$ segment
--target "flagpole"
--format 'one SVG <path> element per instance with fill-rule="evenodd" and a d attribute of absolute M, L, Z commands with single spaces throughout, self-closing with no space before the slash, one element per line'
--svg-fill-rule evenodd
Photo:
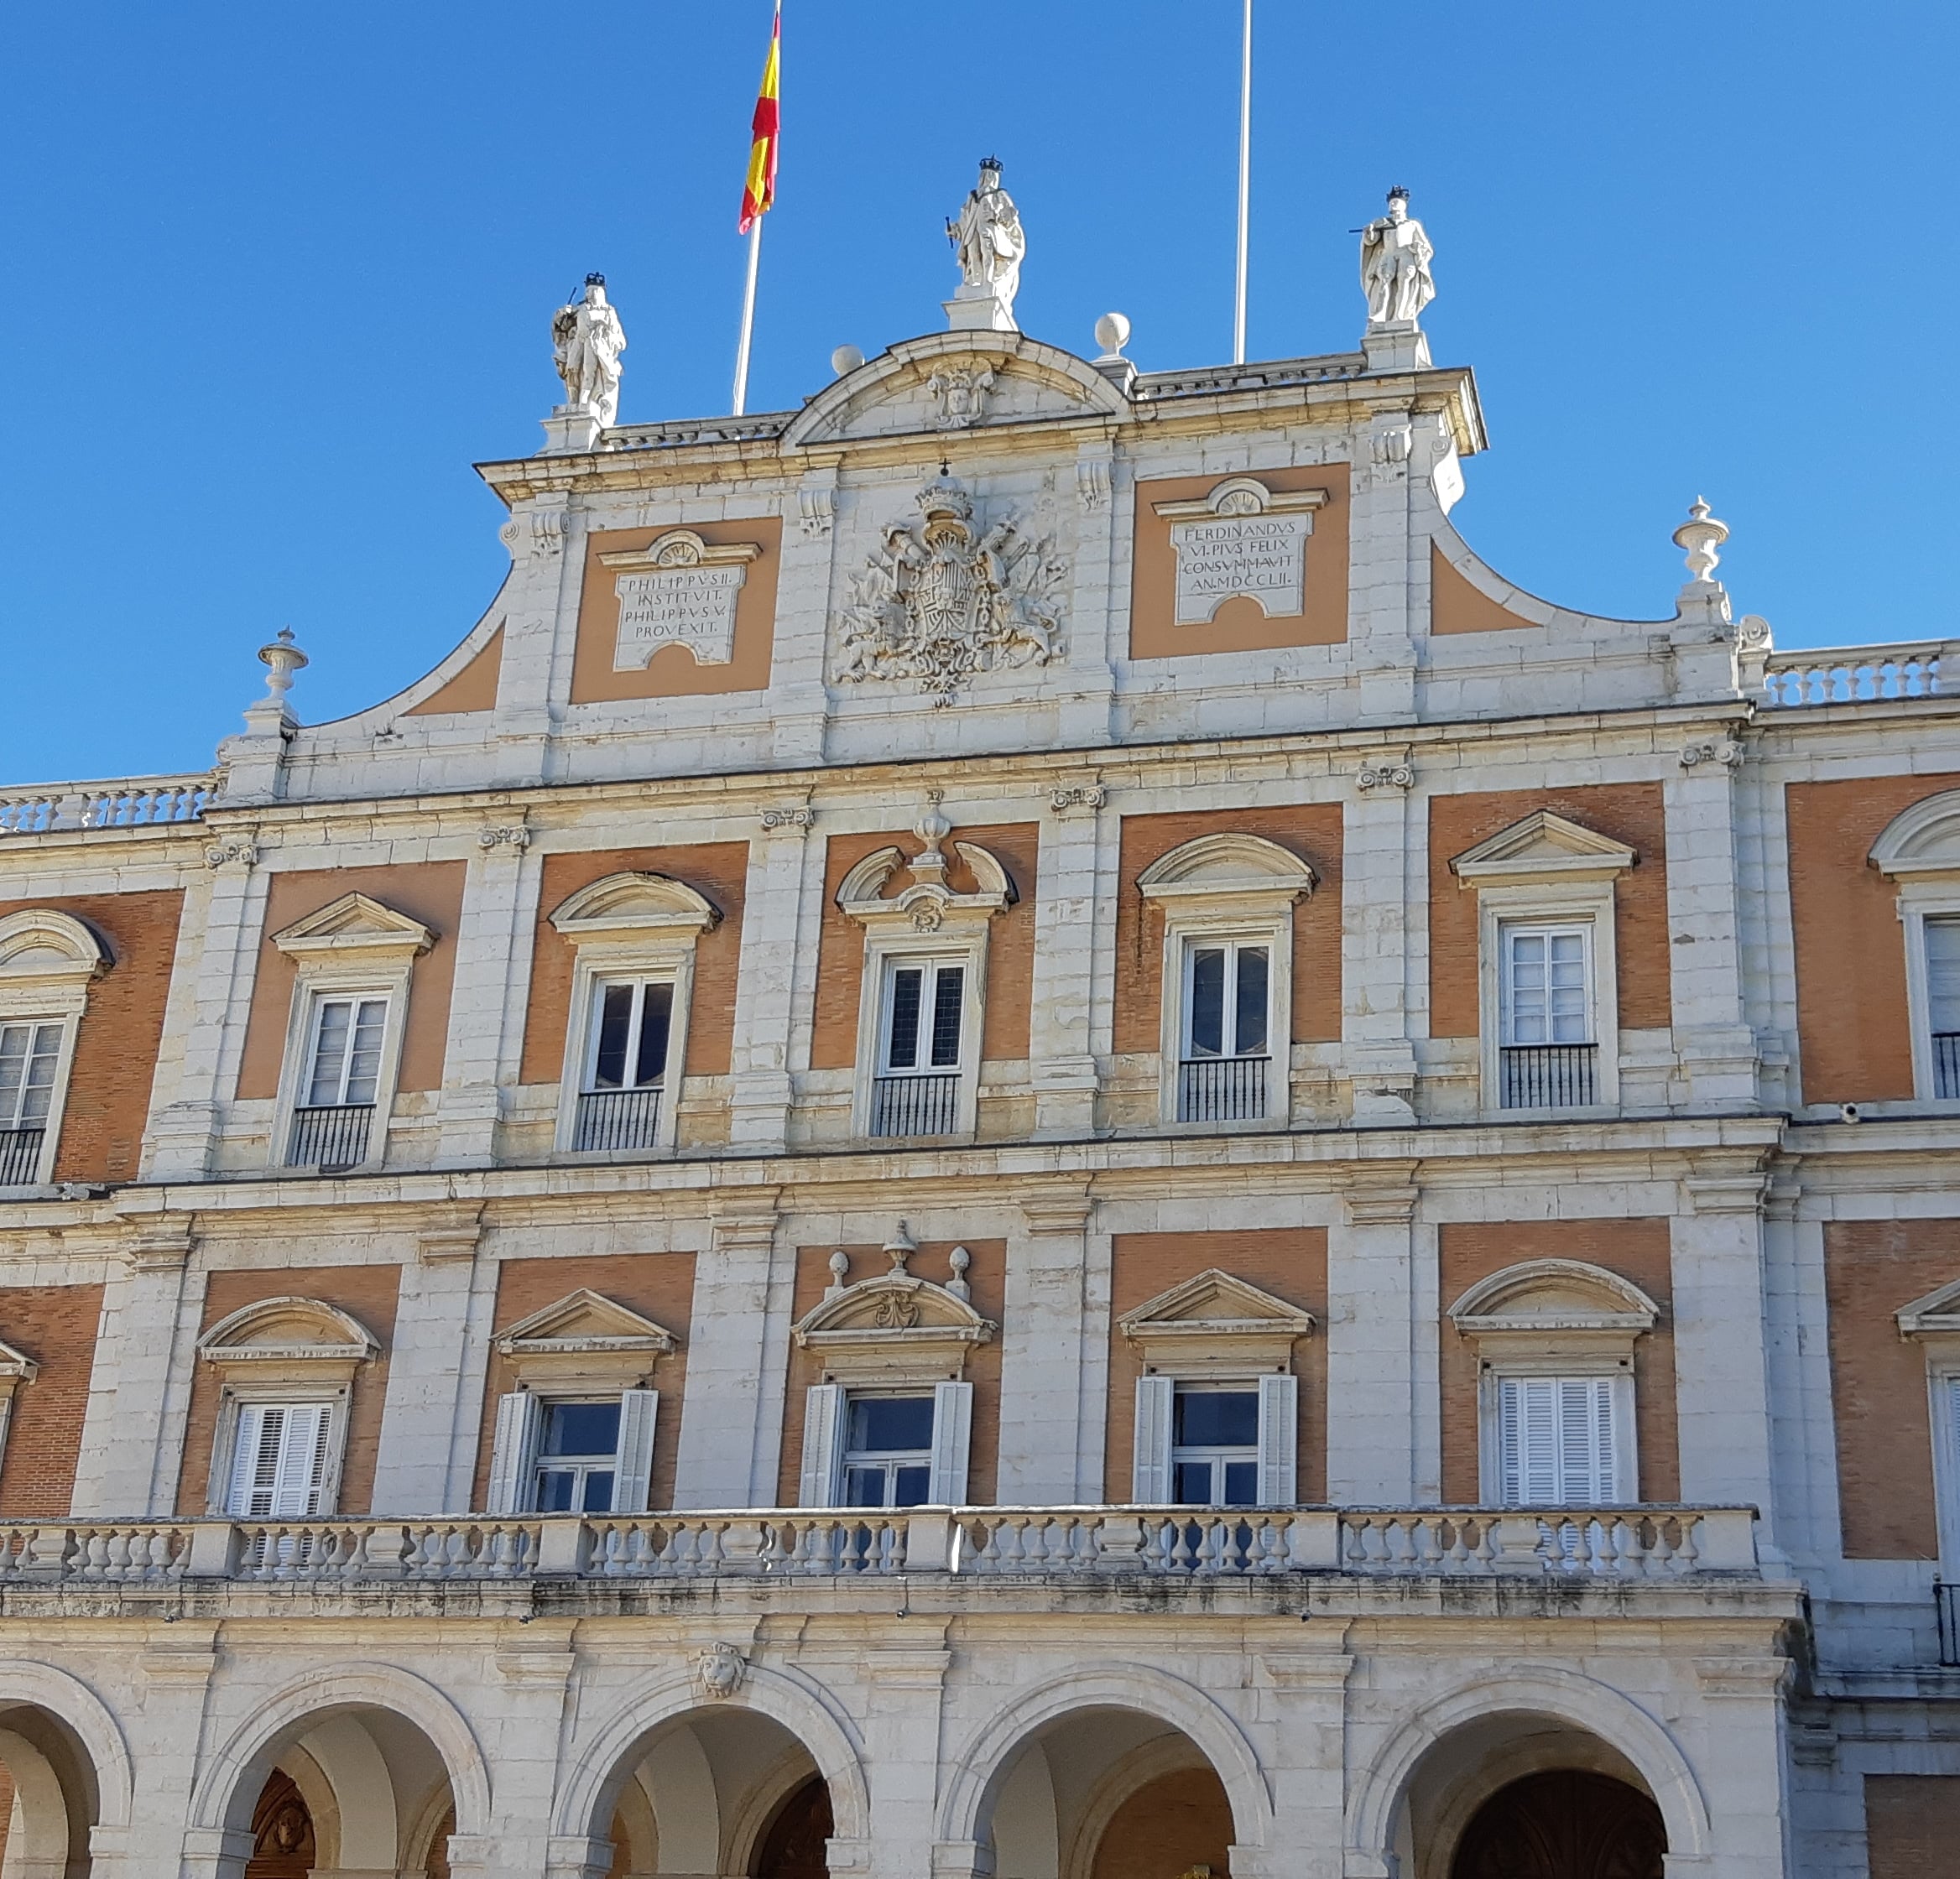
<path fill-rule="evenodd" d="M 743 303 L 733 383 L 732 414 L 744 415 L 764 216 L 758 213 L 751 225 Z"/>
<path fill-rule="evenodd" d="M 1253 0 L 1243 0 L 1241 112 L 1240 115 L 1237 264 L 1235 302 L 1233 363 L 1242 365 L 1245 362 L 1248 252 L 1250 138 L 1253 61 Z"/>

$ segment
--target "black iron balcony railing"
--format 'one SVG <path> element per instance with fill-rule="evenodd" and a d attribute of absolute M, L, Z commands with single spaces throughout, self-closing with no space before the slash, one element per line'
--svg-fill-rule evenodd
<path fill-rule="evenodd" d="M 22 1185 L 34 1182 L 40 1158 L 45 1132 L 40 1127 L 0 1131 L 0 1186 Z"/>
<path fill-rule="evenodd" d="M 578 1098 L 573 1146 L 577 1151 L 622 1151 L 648 1148 L 654 1144 L 658 1133 L 661 1089 L 657 1087 L 589 1092 Z"/>
<path fill-rule="evenodd" d="M 366 1163 L 374 1105 L 344 1105 L 296 1109 L 295 1112 L 286 1165 L 296 1168 L 315 1168 L 326 1174 L 342 1172 Z"/>
<path fill-rule="evenodd" d="M 881 1076 L 874 1079 L 869 1132 L 874 1137 L 887 1137 L 943 1135 L 954 1132 L 957 1127 L 959 1072 L 928 1075 Z"/>
<path fill-rule="evenodd" d="M 1507 1108 L 1548 1108 L 1592 1106 L 1598 1101 L 1597 1070 L 1598 1047 L 1593 1044 L 1503 1047 L 1500 1050 L 1501 1106 Z"/>
<path fill-rule="evenodd" d="M 1178 1116 L 1183 1122 L 1230 1122 L 1264 1119 L 1268 1114 L 1267 1075 L 1269 1059 L 1262 1055 L 1186 1059 L 1181 1062 Z"/>
<path fill-rule="evenodd" d="M 1960 1668 L 1960 1585 L 1936 1581 L 1934 1590 L 1937 1610 L 1940 1665 L 1947 1668 Z"/>
<path fill-rule="evenodd" d="M 1931 1035 L 1935 1094 L 1937 1098 L 1948 1100 L 1960 1098 L 1960 1032 L 1933 1032 Z"/>

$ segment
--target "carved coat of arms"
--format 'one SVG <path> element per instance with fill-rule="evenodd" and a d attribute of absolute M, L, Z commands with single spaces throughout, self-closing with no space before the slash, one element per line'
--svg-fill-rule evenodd
<path fill-rule="evenodd" d="M 1050 539 L 1030 543 L 1008 520 L 977 530 L 971 497 L 956 479 L 943 475 L 918 496 L 922 520 L 886 528 L 883 548 L 853 580 L 844 614 L 843 679 L 916 678 L 942 706 L 977 672 L 1046 664 L 1059 655 L 1064 573 Z"/>

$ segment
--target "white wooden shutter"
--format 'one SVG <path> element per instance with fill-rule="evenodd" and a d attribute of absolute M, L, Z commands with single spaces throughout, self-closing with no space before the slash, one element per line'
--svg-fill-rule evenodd
<path fill-rule="evenodd" d="M 1170 1378 L 1152 1375 L 1139 1377 L 1136 1384 L 1132 1500 L 1142 1505 L 1166 1505 L 1172 1499 L 1171 1455 L 1175 1384 Z"/>
<path fill-rule="evenodd" d="M 245 1404 L 239 1406 L 235 1431 L 231 1481 L 226 1504 L 227 1512 L 236 1517 L 252 1517 L 255 1500 L 263 1499 L 264 1507 L 269 1510 L 271 1493 L 276 1480 L 278 1451 L 283 1430 L 284 1410 L 282 1406 Z"/>
<path fill-rule="evenodd" d="M 1298 1379 L 1290 1374 L 1263 1375 L 1259 1378 L 1258 1457 L 1259 1464 L 1258 1503 L 1263 1507 L 1293 1507 L 1297 1499 Z"/>
<path fill-rule="evenodd" d="M 966 1502 L 968 1482 L 972 1385 L 962 1382 L 942 1382 L 936 1383 L 931 1468 L 928 1500 L 932 1505 L 960 1506 Z"/>
<path fill-rule="evenodd" d="M 532 1499 L 531 1483 L 541 1429 L 542 1409 L 540 1399 L 529 1392 L 518 1391 L 503 1396 L 498 1400 L 486 1511 L 495 1515 L 508 1515 L 526 1511 Z"/>
<path fill-rule="evenodd" d="M 1580 1506 L 1610 1505 L 1619 1497 L 1615 1462 L 1618 1445 L 1612 1377 L 1515 1377 L 1499 1380 L 1500 1496 L 1509 1505 Z"/>
<path fill-rule="evenodd" d="M 846 1394 L 842 1385 L 815 1385 L 807 1390 L 798 1504 L 806 1507 L 832 1507 L 838 1505 Z"/>
<path fill-rule="evenodd" d="M 330 1403 L 241 1404 L 235 1437 L 228 1510 L 235 1516 L 248 1518 L 305 1519 L 321 1513 L 329 1466 L 333 1406 Z"/>
<path fill-rule="evenodd" d="M 615 1513 L 634 1514 L 648 1512 L 659 1392 L 633 1388 L 622 1392 L 618 1449 L 616 1452 L 612 1509 Z"/>

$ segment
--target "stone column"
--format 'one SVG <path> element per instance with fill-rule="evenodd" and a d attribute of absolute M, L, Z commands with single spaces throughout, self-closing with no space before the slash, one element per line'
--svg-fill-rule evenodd
<path fill-rule="evenodd" d="M 124 1269 L 109 1280 L 105 1294 L 71 1506 L 76 1517 L 138 1519 L 166 1517 L 174 1512 L 181 1450 L 183 1403 L 173 1402 L 174 1385 L 195 1335 L 203 1284 L 186 1279 L 194 1235 L 193 1215 L 159 1214 L 138 1216 L 125 1223 L 123 1243 Z"/>
<path fill-rule="evenodd" d="M 494 1647 L 494 1688 L 483 1693 L 494 1707 L 494 1717 L 482 1719 L 477 1731 L 489 1777 L 492 1815 L 487 1833 L 451 1836 L 451 1869 L 455 1879 L 603 1879 L 612 1860 L 607 1840 L 555 1836 L 550 1830 L 571 1682 L 577 1660 L 572 1641 L 577 1620 L 540 1619 L 504 1626 Z"/>
<path fill-rule="evenodd" d="M 227 1096 L 235 1085 L 268 882 L 255 871 L 260 854 L 253 830 L 243 828 L 216 836 L 206 851 L 208 880 L 193 885 L 186 898 L 159 1059 L 155 1111 L 146 1137 L 142 1175 L 148 1181 L 194 1180 L 208 1174 Z"/>
<path fill-rule="evenodd" d="M 1681 777 L 1664 786 L 1673 1038 L 1692 1106 L 1700 1110 L 1749 1107 L 1757 1102 L 1758 1043 L 1746 1013 L 1738 906 L 1741 863 L 1733 781 L 1744 754 L 1730 724 L 1689 739 L 1681 752 Z"/>
<path fill-rule="evenodd" d="M 1415 1496 L 1416 1453 L 1413 1287 L 1416 1163 L 1363 1164 L 1342 1197 L 1342 1220 L 1329 1231 L 1327 1342 L 1327 1498 L 1333 1503 L 1395 1507 L 1410 1505 Z"/>
<path fill-rule="evenodd" d="M 805 803 L 785 800 L 761 809 L 762 836 L 750 844 L 745 885 L 731 1063 L 731 1146 L 740 1152 L 782 1152 L 786 1143 L 794 1087 L 788 1064 L 797 982 L 789 964 L 800 957 L 805 896 L 812 885 L 810 837 L 816 813 Z M 821 843 L 816 844 L 815 892 L 821 894 Z"/>
<path fill-rule="evenodd" d="M 1415 1059 L 1410 1036 L 1410 934 L 1411 917 L 1426 901 L 1426 835 L 1418 806 L 1410 801 L 1415 776 L 1406 748 L 1396 747 L 1365 757 L 1357 776 L 1357 794 L 1344 808 L 1342 866 L 1343 1051 L 1352 1083 L 1353 1116 L 1357 1125 L 1408 1126 L 1415 1122 Z"/>
<path fill-rule="evenodd" d="M 686 1408 L 681 1418 L 674 1504 L 677 1509 L 771 1507 L 776 1504 L 795 1265 L 793 1247 L 777 1248 L 776 1190 L 765 1188 L 729 1198 L 712 1222 L 708 1247 L 697 1256 L 687 1352 Z"/>
<path fill-rule="evenodd" d="M 1761 1512 L 1760 1543 L 1775 1547 L 1770 1403 L 1767 1342 L 1763 1211 L 1767 1186 L 1761 1153 L 1695 1156 L 1671 1226 L 1671 1267 L 1681 1501 L 1687 1503 L 1754 1505 Z"/>
<path fill-rule="evenodd" d="M 1108 934 L 1101 931 L 1115 898 L 1101 892 L 1103 812 L 1108 796 L 1098 781 L 1059 783 L 1050 794 L 1053 815 L 1044 826 L 1035 894 L 1035 933 L 1030 1015 L 1030 1075 L 1035 1094 L 1037 1137 L 1085 1138 L 1094 1133 L 1099 1082 L 1093 1026 L 1096 963 Z"/>
<path fill-rule="evenodd" d="M 124 1726 L 142 1729 L 139 1741 L 131 1745 L 133 1789 L 129 1826 L 120 1830 L 96 1827 L 90 1839 L 92 1879 L 151 1879 L 161 1869 L 193 1879 L 238 1879 L 253 1848 L 250 1833 L 216 1830 L 185 1831 L 185 1817 L 203 1750 L 209 1685 L 216 1664 L 217 1621 L 185 1619 L 169 1627 L 151 1627 L 151 1639 L 133 1654 L 140 1698 L 140 1718 L 127 1718 Z M 182 1864 L 168 1856 L 181 1850 Z"/>
<path fill-rule="evenodd" d="M 1108 1236 L 1089 1233 L 1094 1204 L 1085 1179 L 1058 1179 L 1018 1194 L 1027 1229 L 1009 1242 L 1005 1278 L 996 1501 L 1003 1505 L 1066 1506 L 1102 1499 L 1100 1429 L 1107 1374 Z M 1091 1307 L 1099 1292 L 1100 1309 Z"/>
<path fill-rule="evenodd" d="M 1346 1648 L 1345 1625 L 1317 1620 L 1303 1629 L 1299 1643 L 1268 1650 L 1250 1643 L 1254 1700 L 1270 1751 L 1276 1846 L 1268 1849 L 1231 1849 L 1231 1879 L 1342 1879 L 1344 1839 L 1345 1689 L 1355 1659 Z"/>
<path fill-rule="evenodd" d="M 952 1655 L 944 1646 L 946 1622 L 913 1620 L 907 1624 L 921 1634 L 915 1644 L 871 1649 L 861 1658 L 865 1680 L 864 1762 L 870 1788 L 871 1832 L 867 1844 L 859 1848 L 832 1840 L 831 1870 L 863 1873 L 869 1879 L 920 1879 L 936 1871 L 936 1810 L 944 1679 Z"/>
<path fill-rule="evenodd" d="M 529 834 L 519 811 L 511 820 L 484 827 L 478 836 L 480 853 L 469 866 L 457 935 L 439 1119 L 437 1162 L 447 1167 L 487 1167 L 493 1164 L 503 1089 L 517 1078 L 541 866 L 525 862 Z"/>
<path fill-rule="evenodd" d="M 1694 1669 L 1704 1702 L 1695 1771 L 1711 1818 L 1710 1856 L 1704 1862 L 1669 1856 L 1665 1871 L 1672 1879 L 1784 1879 L 1791 1870 L 1785 1692 L 1794 1668 L 1789 1658 L 1765 1652 L 1759 1655 L 1715 1655 L 1695 1660 Z"/>
<path fill-rule="evenodd" d="M 426 1517 L 468 1511 L 475 1445 L 464 1436 L 477 1428 L 482 1391 L 482 1357 L 470 1361 L 471 1354 L 487 1351 L 487 1327 L 472 1323 L 477 1293 L 476 1263 L 482 1230 L 480 1203 L 455 1202 L 433 1206 L 416 1233 L 417 1258 L 402 1269 L 373 1490 L 372 1511 L 375 1517 Z M 482 1310 L 491 1309 L 496 1274 L 491 1271 Z"/>

